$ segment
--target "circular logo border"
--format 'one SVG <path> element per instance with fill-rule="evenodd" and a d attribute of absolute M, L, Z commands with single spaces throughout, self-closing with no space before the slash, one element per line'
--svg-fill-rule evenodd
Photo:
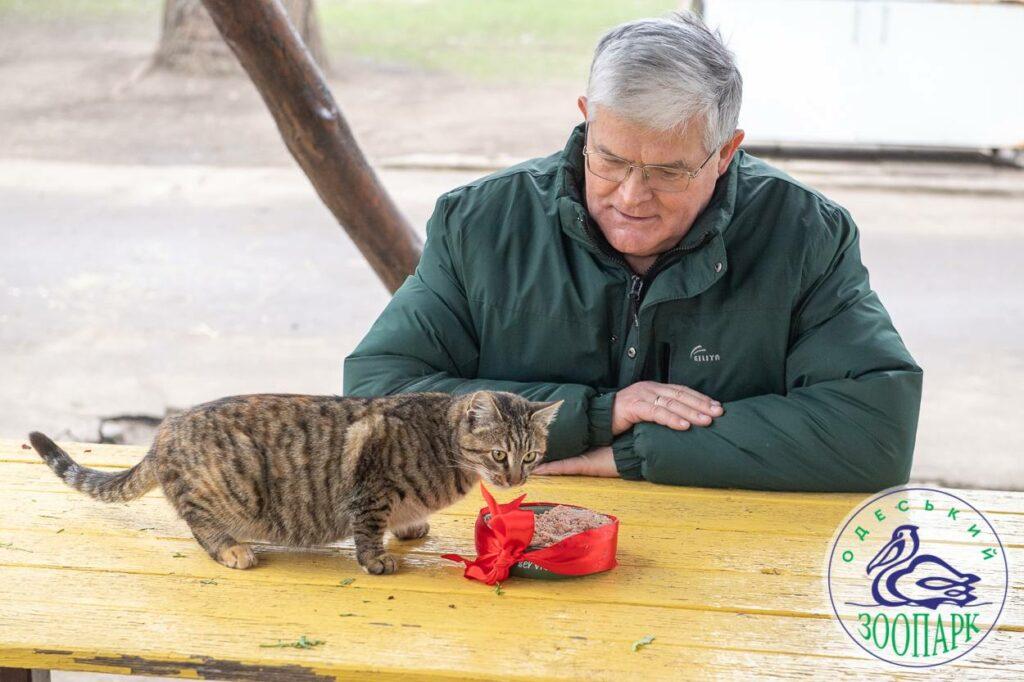
<path fill-rule="evenodd" d="M 967 501 L 951 493 L 941 489 L 925 487 L 896 487 L 880 492 L 863 504 L 853 512 L 833 539 L 829 557 L 826 580 L 828 589 L 830 604 L 839 624 L 853 642 L 861 649 L 877 659 L 889 664 L 915 669 L 931 668 L 950 663 L 966 655 L 978 647 L 996 627 L 1004 609 L 1009 592 L 1009 566 L 1004 546 L 994 527 L 985 515 Z M 859 516 L 861 512 L 873 503 L 897 493 L 909 492 L 910 491 L 922 491 L 935 492 L 952 498 L 964 504 L 977 514 L 991 530 L 998 543 L 1004 567 L 1004 589 L 1002 602 L 996 615 L 987 631 L 973 646 L 954 657 L 944 661 L 922 665 L 916 665 L 897 662 L 882 657 L 860 644 L 846 626 L 836 607 L 832 591 L 831 576 L 833 562 L 839 541 L 852 521 Z"/>

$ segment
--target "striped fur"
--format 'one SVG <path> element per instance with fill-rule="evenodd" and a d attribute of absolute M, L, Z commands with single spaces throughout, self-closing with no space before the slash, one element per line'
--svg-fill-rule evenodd
<path fill-rule="evenodd" d="M 69 486 L 94 498 L 107 502 L 121 502 L 134 499 L 144 494 L 157 485 L 152 451 L 137 464 L 129 469 L 115 473 L 105 472 L 81 466 L 72 460 L 70 456 L 49 438 L 40 432 L 31 432 L 29 436 L 30 443 L 54 472 Z"/>
<path fill-rule="evenodd" d="M 387 529 L 401 539 L 420 538 L 428 532 L 427 516 L 463 497 L 481 477 L 499 488 L 522 484 L 546 450 L 548 429 L 562 403 L 534 403 L 512 393 L 482 391 L 462 396 L 439 393 L 405 394 L 380 398 L 262 394 L 224 398 L 170 417 L 161 424 L 149 453 L 135 467 L 115 474 L 81 467 L 45 435 L 32 432 L 30 442 L 55 473 L 70 486 L 97 499 L 110 502 L 131 500 L 159 485 L 200 544 L 216 561 L 233 568 L 249 568 L 257 558 L 246 541 L 256 540 L 289 546 L 313 546 L 355 537 L 358 563 L 370 574 L 391 573 L 398 569 L 396 560 L 384 552 L 383 539 Z"/>

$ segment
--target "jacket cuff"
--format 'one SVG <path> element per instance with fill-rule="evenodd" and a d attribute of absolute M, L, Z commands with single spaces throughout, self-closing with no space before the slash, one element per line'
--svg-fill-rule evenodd
<path fill-rule="evenodd" d="M 601 393 L 589 399 L 588 411 L 589 429 L 589 435 L 592 447 L 605 446 L 612 443 L 611 421 L 612 409 L 616 391 Z"/>
<path fill-rule="evenodd" d="M 643 480 L 642 469 L 642 457 L 634 452 L 634 434 L 631 428 L 614 439 L 612 443 L 613 455 L 617 470 L 621 478 L 628 480 Z"/>

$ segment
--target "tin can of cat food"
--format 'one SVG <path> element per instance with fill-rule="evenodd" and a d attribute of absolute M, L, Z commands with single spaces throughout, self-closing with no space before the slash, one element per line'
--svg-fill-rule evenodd
<path fill-rule="evenodd" d="M 518 561 L 509 568 L 509 575 L 532 579 L 557 580 L 609 571 L 617 565 L 616 557 L 619 520 L 611 515 L 592 512 L 608 519 L 608 523 L 572 534 L 546 546 L 534 545 L 535 535 Z M 558 507 L 568 507 L 590 512 L 582 507 L 546 502 L 534 502 L 520 504 L 517 509 L 533 512 L 535 525 L 539 517 Z M 478 551 L 482 551 L 484 538 L 490 531 L 488 526 L 492 514 L 485 508 L 481 510 L 476 522 L 475 537 Z"/>

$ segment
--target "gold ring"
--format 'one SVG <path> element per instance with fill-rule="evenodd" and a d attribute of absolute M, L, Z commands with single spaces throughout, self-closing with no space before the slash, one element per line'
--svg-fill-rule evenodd
<path fill-rule="evenodd" d="M 653 403 L 655 407 L 659 405 L 660 395 L 657 395 Z"/>

